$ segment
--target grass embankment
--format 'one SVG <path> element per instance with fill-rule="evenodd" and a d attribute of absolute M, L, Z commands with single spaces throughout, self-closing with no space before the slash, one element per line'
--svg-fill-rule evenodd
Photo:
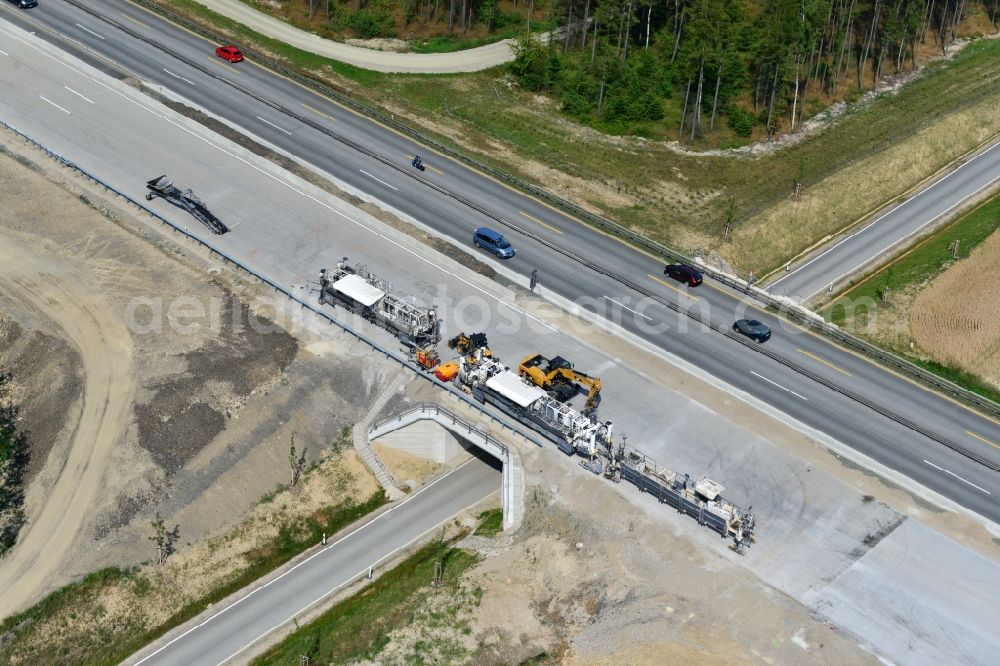
<path fill-rule="evenodd" d="M 502 508 L 497 508 L 484 511 L 479 515 L 479 519 L 480 523 L 473 534 L 480 536 L 492 537 L 502 532 L 503 528 L 502 522 L 503 520 L 503 512 Z"/>
<path fill-rule="evenodd" d="M 469 74 L 434 76 L 430 86 L 427 75 L 379 74 L 327 60 L 264 37 L 189 0 L 164 0 L 160 3 L 224 33 L 227 37 L 277 56 L 291 67 L 320 78 L 370 104 L 384 108 L 451 146 L 475 152 L 482 161 L 543 185 L 562 195 L 680 250 L 715 250 L 741 270 L 765 274 L 809 246 L 918 184 L 921 180 L 987 139 L 1000 123 L 1000 40 L 979 40 L 951 59 L 929 65 L 927 73 L 898 92 L 848 112 L 833 126 L 784 149 L 756 158 L 677 153 L 666 143 L 626 137 L 611 137 L 567 121 L 548 99 L 517 89 L 503 69 Z M 729 243 L 723 240 L 728 207 L 735 210 L 735 230 Z M 806 184 L 798 201 L 789 201 L 796 180 Z M 824 181 L 836 173 L 840 180 Z"/>
<path fill-rule="evenodd" d="M 326 487 L 335 485 L 345 496 L 355 482 L 344 477 L 334 461 L 307 472 L 299 482 L 300 488 L 278 492 L 259 505 L 254 514 L 225 536 L 177 553 L 162 567 L 148 565 L 128 570 L 111 568 L 92 573 L 81 581 L 56 591 L 26 611 L 10 617 L 0 624 L 0 664 L 32 663 L 90 665 L 116 664 L 148 643 L 320 542 L 323 532 L 331 536 L 387 502 L 381 489 L 360 504 L 346 499 L 335 505 L 315 507 Z"/>
<path fill-rule="evenodd" d="M 824 316 L 831 322 L 889 348 L 928 370 L 995 401 L 1000 402 L 1000 391 L 983 380 L 974 358 L 970 357 L 961 367 L 935 360 L 935 350 L 909 346 L 916 336 L 912 333 L 914 305 L 935 279 L 972 254 L 1000 228 L 1000 197 L 996 197 L 960 217 L 922 241 L 890 264 L 846 291 L 823 309 Z M 940 295 L 954 304 L 960 304 L 970 296 L 975 297 L 985 285 L 981 279 L 962 282 L 948 293 Z M 944 343 L 951 347 L 964 345 L 961 333 L 957 331 Z M 976 318 L 975 308 L 968 307 L 965 316 Z M 1000 330 L 994 317 L 991 323 L 993 332 Z M 989 271 L 991 258 L 987 257 L 983 268 Z"/>
<path fill-rule="evenodd" d="M 475 555 L 445 542 L 437 541 L 426 546 L 380 577 L 359 593 L 337 604 L 315 620 L 300 628 L 252 662 L 256 666 L 298 663 L 300 655 L 307 655 L 312 663 L 343 663 L 360 659 L 375 660 L 388 643 L 391 631 L 412 625 L 425 600 L 424 592 L 437 580 L 436 589 L 447 596 L 457 588 L 461 575 L 478 561 Z M 450 656 L 442 651 L 440 645 L 425 645 L 423 657 L 416 655 L 410 663 L 440 663 L 439 658 Z M 441 611 L 445 621 L 454 621 L 458 613 L 458 606 L 449 606 Z"/>

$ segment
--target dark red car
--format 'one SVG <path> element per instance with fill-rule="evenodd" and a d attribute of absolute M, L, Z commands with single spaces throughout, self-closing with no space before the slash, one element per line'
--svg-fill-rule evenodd
<path fill-rule="evenodd" d="M 237 47 L 230 45 L 216 47 L 215 52 L 217 56 L 231 63 L 241 62 L 245 59 L 242 53 Z"/>

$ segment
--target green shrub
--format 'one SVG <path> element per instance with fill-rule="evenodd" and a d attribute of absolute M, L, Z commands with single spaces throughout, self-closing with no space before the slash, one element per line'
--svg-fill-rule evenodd
<path fill-rule="evenodd" d="M 738 106 L 734 105 L 727 110 L 728 122 L 729 127 L 733 129 L 736 135 L 742 137 L 747 137 L 751 136 L 755 123 L 755 118 L 752 112 L 745 110 Z"/>
<path fill-rule="evenodd" d="M 360 10 L 350 17 L 350 26 L 357 36 L 363 39 L 395 37 L 395 20 L 392 14 L 389 0 L 374 0 L 365 8 Z"/>

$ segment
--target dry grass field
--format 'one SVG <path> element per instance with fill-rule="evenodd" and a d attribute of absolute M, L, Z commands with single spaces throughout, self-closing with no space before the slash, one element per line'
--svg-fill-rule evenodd
<path fill-rule="evenodd" d="M 911 335 L 919 347 L 936 361 L 974 373 L 994 387 L 1000 389 L 1000 301 L 997 296 L 1000 290 L 1000 231 L 996 231 L 965 259 L 956 263 L 930 283 L 914 300 L 910 320 Z"/>
<path fill-rule="evenodd" d="M 883 151 L 840 170 L 805 191 L 798 199 L 788 198 L 748 220 L 734 231 L 732 244 L 726 257 L 737 265 L 765 270 L 774 268 L 812 243 L 834 235 L 860 216 L 878 208 L 940 168 L 995 135 L 1000 124 L 1000 106 L 994 98 L 951 115 Z"/>

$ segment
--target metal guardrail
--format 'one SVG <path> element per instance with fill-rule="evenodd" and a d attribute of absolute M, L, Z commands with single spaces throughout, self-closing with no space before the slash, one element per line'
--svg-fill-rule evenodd
<path fill-rule="evenodd" d="M 451 420 L 452 424 L 462 427 L 466 433 L 481 437 L 488 443 L 495 445 L 506 454 L 509 452 L 508 447 L 494 437 L 448 410 L 435 403 L 427 403 L 421 402 L 405 408 L 373 422 L 369 427 L 369 433 L 389 423 L 401 420 L 408 415 L 415 413 L 431 413 L 435 415 L 442 415 Z"/>
<path fill-rule="evenodd" d="M 430 383 L 447 392 L 504 428 L 539 447 L 543 446 L 542 442 L 532 434 L 510 423 L 505 419 L 488 411 L 474 400 L 448 383 L 442 382 L 398 353 L 386 348 L 371 338 L 334 318 L 326 312 L 300 299 L 287 289 L 268 277 L 250 268 L 239 261 L 185 230 L 126 194 L 105 182 L 71 160 L 54 151 L 0 118 L 0 125 L 33 145 L 61 164 L 73 170 L 161 222 L 175 232 L 205 248 L 213 255 L 251 276 L 289 299 L 381 353 Z"/>
<path fill-rule="evenodd" d="M 669 261 L 691 263 L 691 258 L 544 189 L 484 163 L 439 141 L 377 109 L 357 101 L 327 84 L 306 76 L 259 52 L 243 48 L 245 53 L 279 73 L 466 165 L 542 200 L 599 229 L 624 239 L 632 244 Z M 707 266 L 701 266 L 702 272 L 719 282 L 756 300 L 791 320 L 953 398 L 960 400 L 992 416 L 1000 418 L 1000 404 L 957 385 L 898 356 L 842 331 L 837 327 L 818 319 L 814 313 L 772 297 L 763 290 L 749 286 L 746 282 Z M 132 0 L 138 4 L 154 10 L 170 20 L 209 39 L 220 41 L 222 37 L 197 23 L 170 11 L 154 0 Z M 408 172 L 402 171 L 438 191 L 459 201 L 512 229 L 537 240 L 537 236 L 497 215 L 479 204 Z M 280 107 L 250 91 L 243 90 L 257 99 L 394 168 L 399 167 L 347 138 L 332 133 L 312 121 Z M 75 0 L 65 0 L 81 9 L 115 25 L 143 41 L 152 41 L 107 18 Z M 624 281 L 609 270 L 596 270 L 619 281 Z M 546 242 L 549 247 L 580 260 L 571 253 L 563 251 L 554 244 Z M 582 262 L 594 268 L 593 262 Z M 205 68 L 194 65 L 207 73 Z"/>

